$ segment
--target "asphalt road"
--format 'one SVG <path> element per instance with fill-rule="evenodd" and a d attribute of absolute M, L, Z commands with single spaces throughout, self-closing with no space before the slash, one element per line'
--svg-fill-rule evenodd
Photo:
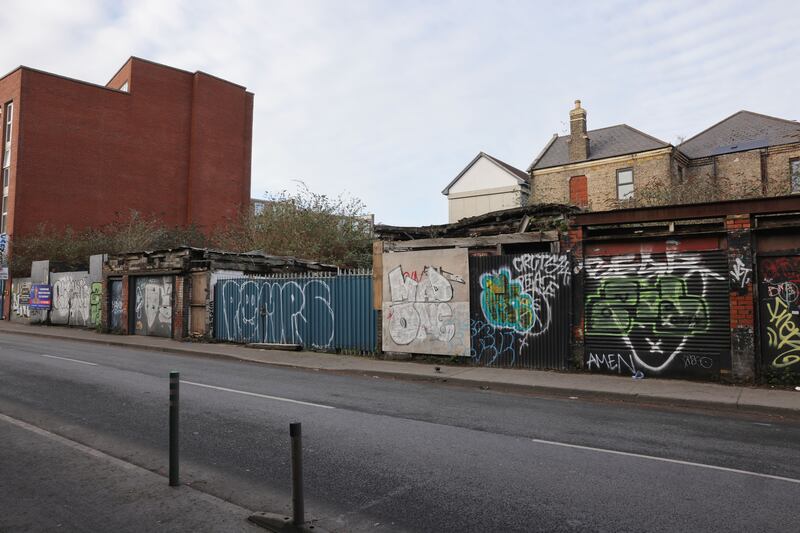
<path fill-rule="evenodd" d="M 1 335 L 0 340 L 0 412 L 158 473 L 167 473 L 168 372 L 181 371 L 182 479 L 194 487 L 248 509 L 290 512 L 289 421 L 303 422 L 307 516 L 333 531 L 796 531 L 800 483 L 800 423 L 769 416 L 739 416 L 734 413 L 635 407 L 627 404 L 548 398 L 364 376 L 349 376 L 17 335 Z M 18 447 L 1 453 L 25 453 Z"/>

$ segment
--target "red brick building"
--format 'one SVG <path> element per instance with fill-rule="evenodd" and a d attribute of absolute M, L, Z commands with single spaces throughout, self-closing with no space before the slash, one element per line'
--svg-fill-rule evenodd
<path fill-rule="evenodd" d="M 3 192 L 0 233 L 7 233 L 13 250 L 14 237 L 32 233 L 42 222 L 58 231 L 70 226 L 76 229 L 106 225 L 118 218 L 127 218 L 131 210 L 161 218 L 166 225 L 196 225 L 207 232 L 249 207 L 253 95 L 241 86 L 202 72 L 193 73 L 131 57 L 105 86 L 72 79 L 21 66 L 0 79 L 0 102 L 2 106 Z"/>

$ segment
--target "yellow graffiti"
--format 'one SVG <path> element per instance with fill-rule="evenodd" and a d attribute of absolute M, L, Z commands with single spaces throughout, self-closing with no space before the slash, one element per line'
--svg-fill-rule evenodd
<path fill-rule="evenodd" d="M 778 368 L 783 368 L 800 362 L 800 329 L 794 321 L 787 303 L 782 298 L 775 298 L 772 303 L 767 302 L 767 307 L 770 325 L 767 327 L 768 345 L 780 352 L 774 360 L 772 366 Z"/>

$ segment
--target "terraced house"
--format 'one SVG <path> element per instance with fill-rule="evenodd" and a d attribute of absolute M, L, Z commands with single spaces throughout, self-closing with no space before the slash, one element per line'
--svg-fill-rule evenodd
<path fill-rule="evenodd" d="M 747 111 L 740 111 L 675 146 L 624 124 L 587 131 L 587 113 L 578 99 L 570 113 L 570 134 L 561 136 L 555 134 L 528 168 L 531 184 L 529 203 L 568 203 L 596 211 L 638 206 L 678 204 L 703 201 L 800 193 L 800 123 Z"/>

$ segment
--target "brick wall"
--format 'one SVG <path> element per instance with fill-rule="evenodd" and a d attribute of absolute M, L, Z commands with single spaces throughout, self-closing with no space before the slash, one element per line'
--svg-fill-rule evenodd
<path fill-rule="evenodd" d="M 129 216 L 131 210 L 161 219 L 168 225 L 195 224 L 208 231 L 234 217 L 240 209 L 249 207 L 252 95 L 240 86 L 200 73 L 191 73 L 133 58 L 115 76 L 108 88 L 26 68 L 20 69 L 0 80 L 0 104 L 10 100 L 23 104 L 15 106 L 15 134 L 21 137 L 12 145 L 23 150 L 12 157 L 12 180 L 10 186 L 10 235 L 32 234 L 41 223 L 61 230 L 69 225 L 75 229 L 103 226 Z M 125 81 L 129 81 L 129 93 L 115 90 Z"/>
<path fill-rule="evenodd" d="M 731 378 L 735 381 L 752 381 L 755 376 L 755 343 L 754 320 L 753 279 L 754 270 L 751 237 L 751 223 L 749 215 L 734 215 L 726 217 L 727 246 L 728 264 L 730 275 L 730 292 L 729 296 L 731 339 Z"/>
<path fill-rule="evenodd" d="M 621 169 L 634 168 L 634 188 L 646 185 L 655 179 L 671 183 L 671 155 L 667 153 L 651 155 L 645 153 L 632 156 L 628 158 L 618 158 L 609 163 L 601 161 L 593 165 L 574 168 L 566 167 L 562 170 L 552 171 L 545 170 L 533 172 L 531 196 L 529 200 L 529 204 L 544 203 L 569 203 L 570 199 L 569 183 L 573 176 L 586 175 L 588 208 L 597 211 L 613 209 L 617 204 L 617 191 L 616 172 Z"/>

